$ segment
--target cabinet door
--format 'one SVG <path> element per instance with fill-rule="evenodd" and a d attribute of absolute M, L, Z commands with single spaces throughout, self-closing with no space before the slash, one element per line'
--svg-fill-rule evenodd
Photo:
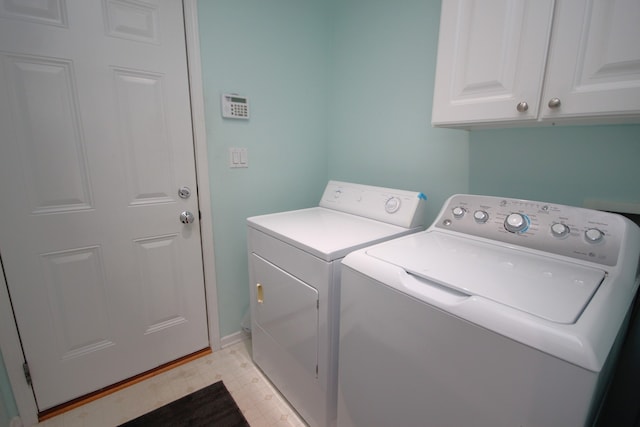
<path fill-rule="evenodd" d="M 586 0 L 564 0 L 557 3 L 544 90 L 540 110 L 542 119 L 567 118 L 585 116 L 621 116 L 640 113 L 640 0 L 610 0 L 604 1 Z M 550 108 L 548 104 L 552 98 L 560 99 L 560 107 Z"/>
<path fill-rule="evenodd" d="M 547 52 L 549 36 L 553 14 L 553 0 L 494 0 L 490 2 L 478 0 L 448 0 L 442 2 L 439 42 L 432 119 L 433 125 L 469 124 L 484 122 L 504 122 L 516 120 L 536 120 Z M 527 103 L 527 108 L 516 109 L 519 103 Z"/>

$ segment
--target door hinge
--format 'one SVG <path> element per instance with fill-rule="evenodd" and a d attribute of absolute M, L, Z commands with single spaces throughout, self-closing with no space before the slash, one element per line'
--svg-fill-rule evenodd
<path fill-rule="evenodd" d="M 316 365 L 315 374 L 316 372 L 316 378 L 318 377 L 319 369 L 318 370 L 318 365 Z"/>
<path fill-rule="evenodd" d="M 23 365 L 23 370 L 27 384 L 30 386 L 32 386 L 32 379 L 29 367 L 27 362 L 24 362 Z"/>

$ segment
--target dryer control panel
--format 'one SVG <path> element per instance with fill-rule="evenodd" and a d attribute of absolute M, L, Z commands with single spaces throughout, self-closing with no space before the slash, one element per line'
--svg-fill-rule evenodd
<path fill-rule="evenodd" d="M 621 247 L 621 242 L 628 225 L 628 219 L 616 214 L 576 207 L 526 200 L 474 195 L 455 195 L 447 200 L 433 227 L 440 228 L 561 255 L 612 266 L 616 265 Z"/>
<path fill-rule="evenodd" d="M 329 181 L 320 201 L 319 206 L 344 212 L 384 222 L 406 228 L 413 228 L 425 226 L 425 203 L 427 198 L 424 193 L 336 181 Z"/>

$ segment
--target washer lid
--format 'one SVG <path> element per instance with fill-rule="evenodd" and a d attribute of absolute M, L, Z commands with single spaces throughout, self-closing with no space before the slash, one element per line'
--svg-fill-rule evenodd
<path fill-rule="evenodd" d="M 321 207 L 305 209 L 251 217 L 247 219 L 248 226 L 261 231 L 292 245 L 326 261 L 331 261 L 342 258 L 352 251 L 399 236 L 416 231 L 418 229 L 410 229 L 382 222 L 359 216 Z"/>
<path fill-rule="evenodd" d="M 570 324 L 576 321 L 605 277 L 605 271 L 534 254 L 508 247 L 437 232 L 423 232 L 382 244 L 367 250 L 367 254 L 381 260 L 394 264 L 410 273 L 470 295 L 477 295 L 557 323 Z"/>

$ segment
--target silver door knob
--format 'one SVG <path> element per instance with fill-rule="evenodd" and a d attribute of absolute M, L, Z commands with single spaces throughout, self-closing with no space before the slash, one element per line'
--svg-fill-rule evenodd
<path fill-rule="evenodd" d="M 525 112 L 527 111 L 529 107 L 527 102 L 521 101 L 523 102 L 518 103 L 516 108 L 518 112 Z"/>
<path fill-rule="evenodd" d="M 561 103 L 560 99 L 558 98 L 553 98 L 549 100 L 548 105 L 549 108 L 554 109 L 560 107 Z"/>
<path fill-rule="evenodd" d="M 193 214 L 191 212 L 187 211 L 183 211 L 180 215 L 180 221 L 184 224 L 190 224 L 194 222 L 195 218 Z"/>

